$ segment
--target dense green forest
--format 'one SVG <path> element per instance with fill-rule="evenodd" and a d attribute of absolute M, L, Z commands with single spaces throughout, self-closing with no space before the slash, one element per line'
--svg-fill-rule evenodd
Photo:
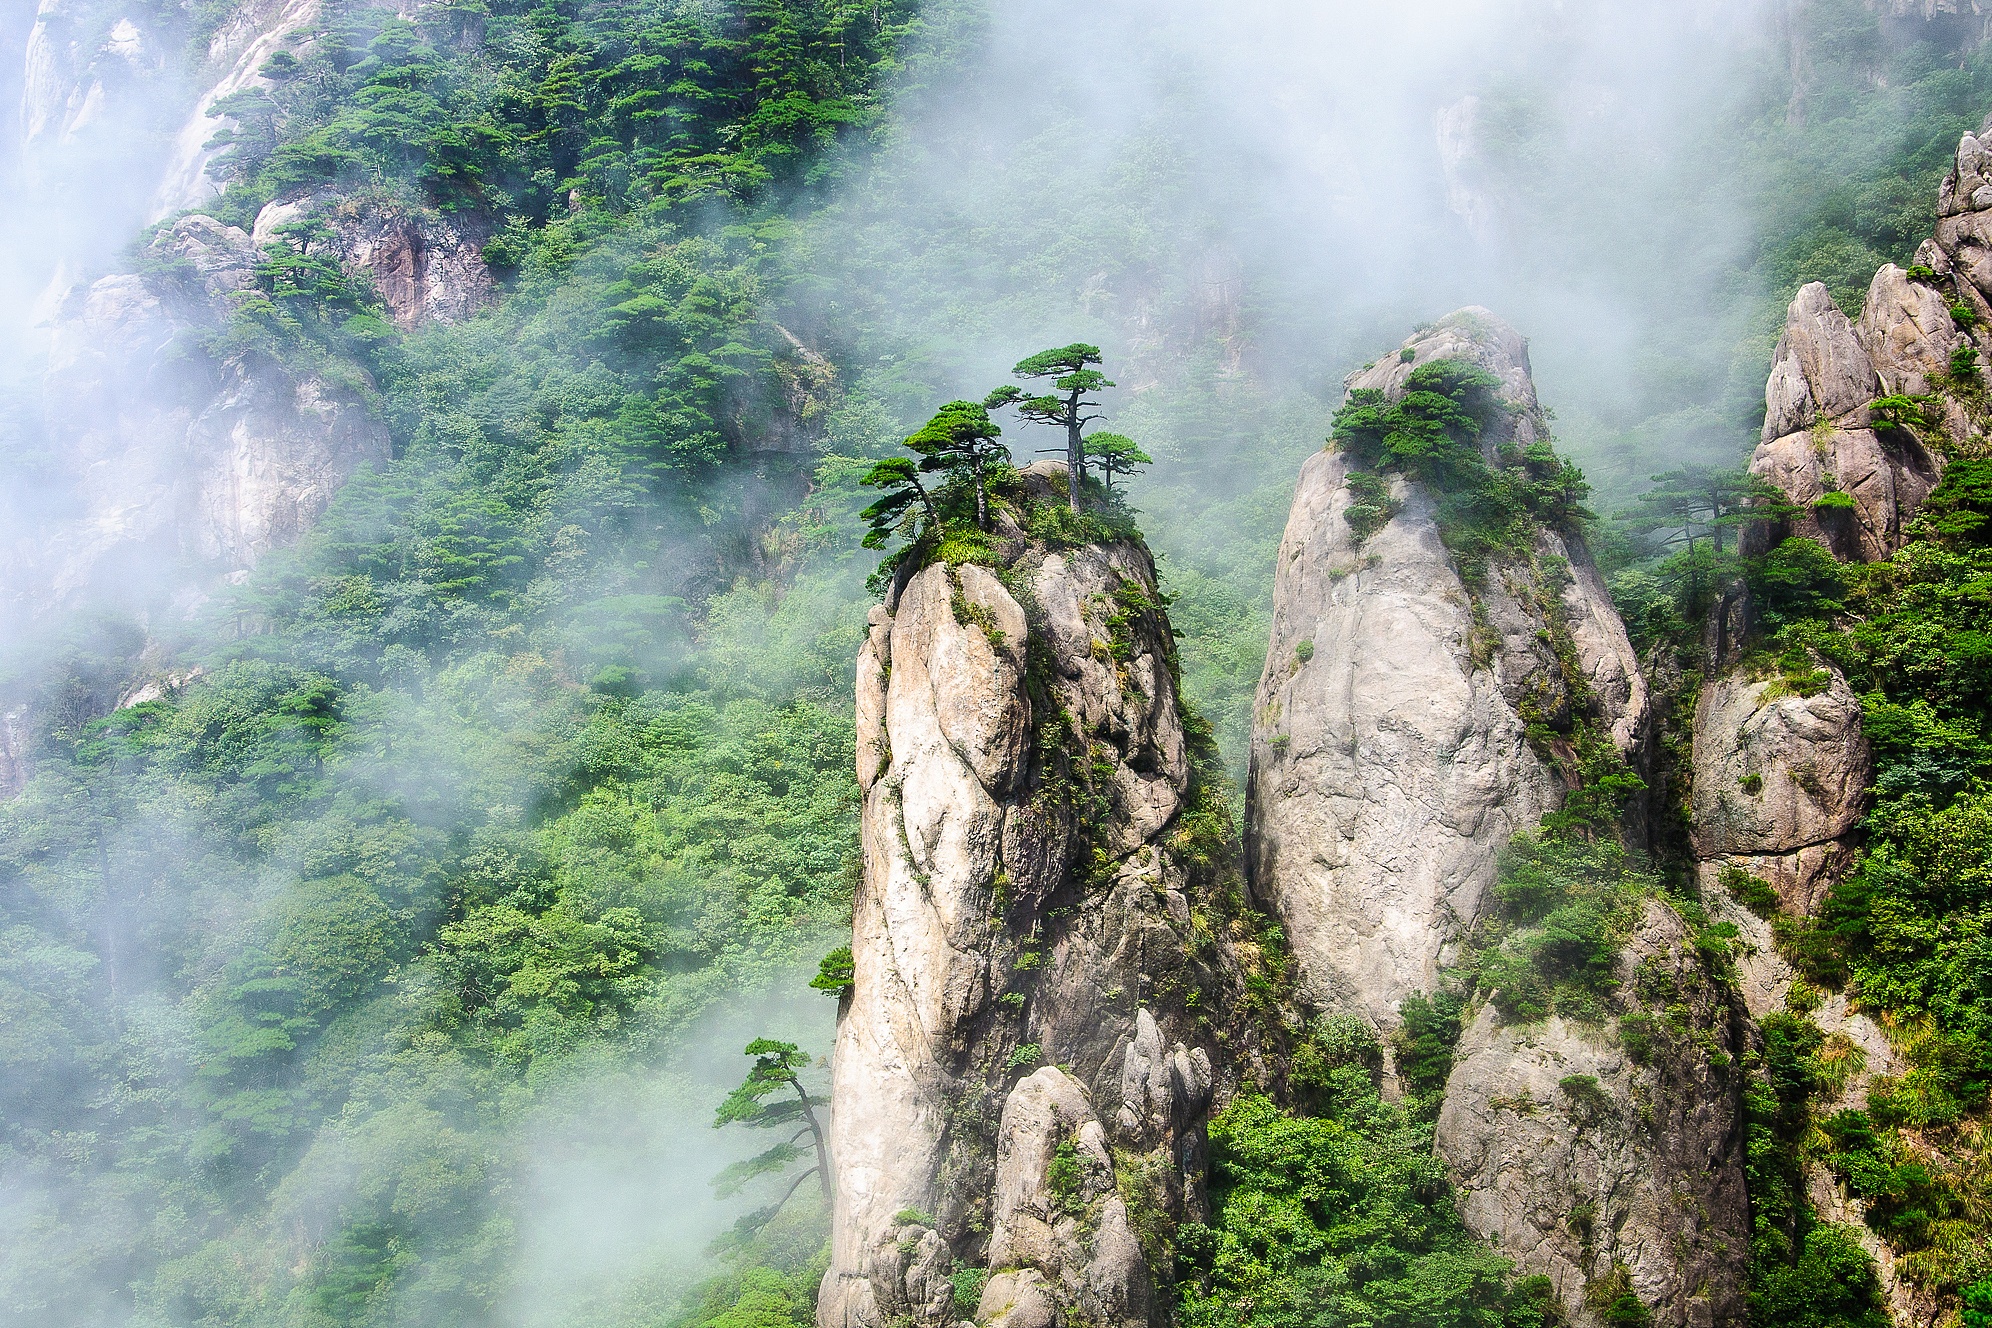
<path fill-rule="evenodd" d="M 1269 622 L 1272 560 L 1299 462 L 1326 439 L 1342 376 L 1406 325 L 1465 301 L 1441 289 L 1380 309 L 1240 244 L 1237 309 L 1218 317 L 1184 274 L 1208 256 L 1225 180 L 1255 169 L 1195 127 L 1211 106 L 1192 90 L 1094 134 L 1080 70 L 1048 73 L 1027 105 L 1004 94 L 990 16 L 967 4 L 822 0 L 555 0 L 390 10 L 339 0 L 306 53 L 273 56 L 270 88 L 236 95 L 215 215 L 245 226 L 268 199 L 316 187 L 479 221 L 504 298 L 467 323 L 400 334 L 303 227 L 267 247 L 253 298 L 208 353 L 268 352 L 358 386 L 394 434 L 394 460 L 351 481 L 310 535 L 183 624 L 81 612 L 5 663 L 37 700 L 36 778 L 0 815 L 1 1314 L 18 1323 L 339 1324 L 530 1322 L 774 1327 L 810 1322 L 824 1228 L 806 1204 L 707 1257 L 727 1221 L 763 1196 L 712 1205 L 706 1180 L 750 1145 L 707 1125 L 752 1036 L 825 1049 L 832 1003 L 803 985 L 845 925 L 857 866 L 850 687 L 874 557 L 859 548 L 864 471 L 935 408 L 1041 344 L 1096 340 L 1123 370 L 1112 422 L 1158 460 L 1130 492 L 1173 594 L 1185 684 L 1238 774 Z M 1992 107 L 1987 54 L 1888 41 L 1855 0 L 1806 7 L 1803 87 L 1780 49 L 1747 47 L 1720 73 L 1735 88 L 1643 182 L 1653 211 L 1741 214 L 1742 252 L 1688 247 L 1666 263 L 1593 240 L 1608 224 L 1547 66 L 1486 72 L 1487 151 L 1520 231 L 1556 241 L 1509 255 L 1494 291 L 1624 282 L 1647 315 L 1614 364 L 1553 352 L 1540 377 L 1602 510 L 1628 503 L 1662 454 L 1736 465 L 1753 445 L 1770 351 L 1795 285 L 1819 278 L 1851 309 L 1876 263 L 1914 251 L 1956 138 Z M 1851 981 L 1881 1007 L 1932 1020 L 1910 1080 L 1871 1109 L 1811 1123 L 1802 1112 L 1819 1049 L 1797 1046 L 1762 1120 L 1764 1167 L 1815 1124 L 1858 1189 L 1946 1286 L 1985 1273 L 1980 1214 L 1900 1156 L 1897 1132 L 1983 1113 L 1978 895 L 1987 849 L 1981 641 L 1984 557 L 1968 521 L 1843 584 L 1822 568 L 1752 567 L 1789 621 L 1776 649 L 1833 651 L 1863 691 L 1886 764 L 1873 853 L 1810 938 L 1820 983 Z M 1409 1285 L 1442 1274 L 1474 1322 L 1541 1322 L 1538 1288 L 1511 1289 L 1454 1224 L 1405 1221 L 1429 1188 L 1429 1122 L 1378 1102 L 1339 1068 L 1316 1118 L 1269 1123 L 1244 1099 L 1216 1127 L 1222 1213 L 1182 1257 L 1218 1268 L 1258 1205 L 1340 1185 L 1390 1271 L 1346 1322 L 1423 1322 Z M 1604 534 L 1595 538 L 1658 640 L 1704 584 Z M 149 632 L 199 677 L 179 693 L 107 714 Z M 1272 1273 L 1304 1282 L 1351 1256 L 1317 1205 Z M 140 238 L 130 263 L 162 286 L 184 279 Z M 933 180 L 968 182 L 952 206 L 935 206 Z M 1850 613 L 1862 624 L 1844 637 L 1809 628 Z M 1192 1294 L 1191 1322 L 1235 1321 Z"/>

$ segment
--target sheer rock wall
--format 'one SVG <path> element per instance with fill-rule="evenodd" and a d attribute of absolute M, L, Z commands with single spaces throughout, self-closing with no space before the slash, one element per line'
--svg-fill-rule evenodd
<path fill-rule="evenodd" d="M 1216 1085 L 1207 1034 L 1186 1014 L 1185 995 L 1204 980 L 1190 953 L 1191 902 L 1172 846 L 1193 780 L 1167 632 L 1147 551 L 1125 543 L 1056 550 L 1014 538 L 1009 568 L 927 566 L 877 610 L 859 660 L 857 706 L 864 874 L 854 908 L 854 988 L 840 1012 L 833 1063 L 834 1255 L 818 1301 L 821 1328 L 956 1323 L 949 1269 L 991 1268 L 977 1322 L 1043 1328 L 1061 1321 L 1132 1325 L 1164 1321 L 1126 1194 L 1177 1219 L 1199 1211 L 1204 1117 Z M 1064 487 L 1061 467 L 1032 467 L 1047 498 Z M 1051 1168 L 1062 1144 L 1075 1170 Z"/>
<path fill-rule="evenodd" d="M 1558 806 L 1566 788 L 1551 758 L 1566 757 L 1578 710 L 1638 767 L 1651 738 L 1647 686 L 1603 583 L 1582 545 L 1546 531 L 1526 557 L 1490 566 L 1477 587 L 1463 581 L 1439 534 L 1438 500 L 1415 481 L 1391 480 L 1396 515 L 1364 541 L 1348 525 L 1350 459 L 1330 450 L 1305 462 L 1277 564 L 1272 642 L 1256 703 L 1246 849 L 1253 891 L 1284 923 L 1311 1002 L 1361 1013 L 1387 1032 L 1413 990 L 1433 991 L 1484 907 L 1502 847 Z M 1469 1228 L 1517 1262 L 1520 1273 L 1549 1275 L 1572 1324 L 1602 1322 L 1587 1287 L 1620 1267 L 1660 1325 L 1732 1323 L 1742 1310 L 1747 1223 L 1739 1084 L 1693 1039 L 1656 1039 L 1648 1064 L 1629 1060 L 1616 1026 L 1636 1005 L 1620 1001 L 1598 1028 L 1560 1020 L 1509 1026 L 1487 1000 L 1472 1009 L 1447 1087 L 1436 1140 Z M 1530 379 L 1526 342 L 1484 310 L 1462 310 L 1346 382 L 1397 396 L 1415 367 L 1444 357 L 1470 360 L 1501 380 L 1480 442 L 1489 458 L 1549 436 Z M 1744 1034 L 1726 988 L 1702 976 L 1683 921 L 1656 901 L 1618 960 L 1628 976 L 1650 961 L 1692 985 L 1698 1023 L 1717 1046 L 1738 1054 Z"/>
<path fill-rule="evenodd" d="M 247 233 L 196 213 L 160 233 L 150 248 L 152 275 L 118 274 L 72 289 L 59 308 L 44 385 L 46 427 L 75 516 L 46 523 L 49 539 L 28 554 L 10 582 L 38 606 L 60 603 L 80 593 L 110 594 L 126 581 L 192 602 L 217 580 L 249 570 L 266 551 L 295 541 L 357 467 L 389 456 L 388 431 L 369 415 L 358 391 L 252 351 L 212 357 L 202 347 L 202 337 L 225 326 L 235 294 L 251 286 L 256 255 Z"/>
<path fill-rule="evenodd" d="M 1748 1035 L 1728 989 L 1702 971 L 1691 930 L 1664 902 L 1649 899 L 1635 934 L 1618 958 L 1620 984 L 1625 991 L 1654 990 L 1656 973 L 1666 975 L 1665 1003 L 1684 1024 L 1684 1036 L 1671 1036 L 1658 1021 L 1644 1062 L 1631 1056 L 1619 1029 L 1589 1026 L 1554 1015 L 1535 1025 L 1504 1025 L 1492 1003 L 1483 1004 L 1457 1047 L 1455 1068 L 1438 1122 L 1437 1139 L 1466 1221 L 1527 1272 L 1549 1276 L 1572 1322 L 1591 1322 L 1586 1289 L 1619 1266 L 1659 1324 L 1732 1324 L 1741 1321 L 1745 1290 L 1738 1271 L 1748 1260 L 1749 1207 L 1741 1158 L 1743 1116 L 1725 1067 L 1740 1059 Z"/>
<path fill-rule="evenodd" d="M 1421 485 L 1396 477 L 1390 491 L 1403 510 L 1360 544 L 1347 524 L 1349 458 L 1328 450 L 1305 462 L 1276 564 L 1272 637 L 1256 700 L 1248 794 L 1247 858 L 1255 893 L 1280 919 L 1299 959 L 1307 994 L 1318 1005 L 1358 1008 L 1382 1029 L 1395 1027 L 1398 1002 L 1415 990 L 1432 991 L 1461 930 L 1477 916 L 1500 848 L 1557 804 L 1560 781 L 1527 741 L 1524 708 L 1566 726 L 1574 692 L 1549 637 L 1552 615 L 1570 632 L 1577 670 L 1601 702 L 1618 746 L 1629 751 L 1645 740 L 1647 691 L 1628 640 L 1587 552 L 1551 533 L 1541 537 L 1532 566 L 1496 569 L 1476 597 L 1462 581 L 1438 534 L 1435 500 Z M 1412 369 L 1440 358 L 1466 358 L 1502 379 L 1496 395 L 1508 410 L 1482 437 L 1488 449 L 1547 438 L 1521 337 L 1484 310 L 1465 310 L 1440 324 L 1346 384 L 1398 393 Z"/>

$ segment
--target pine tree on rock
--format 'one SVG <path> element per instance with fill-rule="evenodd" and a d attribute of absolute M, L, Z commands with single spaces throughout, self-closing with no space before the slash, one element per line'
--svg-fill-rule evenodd
<path fill-rule="evenodd" d="M 1147 455 L 1132 439 L 1120 434 L 1108 432 L 1097 432 L 1084 438 L 1084 455 L 1091 458 L 1103 473 L 1109 498 L 1112 493 L 1112 480 L 1115 475 L 1130 476 L 1143 465 L 1152 464 L 1153 458 Z"/>
<path fill-rule="evenodd" d="M 885 493 L 859 515 L 870 525 L 861 546 L 871 549 L 883 548 L 890 535 L 902 531 L 924 511 L 930 530 L 938 532 L 941 520 L 931 496 L 921 482 L 919 465 L 912 458 L 898 457 L 879 461 L 860 483 L 884 489 Z M 917 538 L 917 531 L 908 535 L 909 539 Z"/>
<path fill-rule="evenodd" d="M 957 400 L 942 407 L 920 431 L 906 439 L 904 445 L 922 457 L 919 469 L 927 473 L 942 472 L 951 479 L 963 478 L 973 485 L 978 530 L 989 530 L 986 484 L 990 467 L 1009 462 L 1009 449 L 996 441 L 1001 432 L 982 404 Z"/>
<path fill-rule="evenodd" d="M 1023 380 L 1052 379 L 1052 393 L 1033 396 L 1014 384 L 995 389 L 983 403 L 991 409 L 1013 404 L 1027 421 L 1065 428 L 1067 434 L 1068 492 L 1071 511 L 1076 514 L 1080 509 L 1080 493 L 1085 472 L 1084 425 L 1102 417 L 1098 412 L 1086 413 L 1102 404 L 1087 395 L 1117 385 L 1092 366 L 1102 363 L 1100 348 L 1076 342 L 1068 347 L 1044 350 L 1017 363 L 1012 375 Z"/>
<path fill-rule="evenodd" d="M 824 1203 L 831 1203 L 833 1192 L 826 1137 L 813 1108 L 828 1104 L 828 1098 L 806 1091 L 799 1074 L 811 1064 L 811 1057 L 792 1044 L 762 1038 L 749 1043 L 744 1053 L 757 1058 L 744 1081 L 729 1094 L 716 1113 L 714 1128 L 736 1123 L 758 1128 L 780 1128 L 800 1124 L 791 1137 L 754 1156 L 728 1166 L 712 1181 L 717 1197 L 729 1197 L 758 1176 L 785 1172 L 791 1164 L 805 1156 L 798 1145 L 806 1136 L 813 1139 L 816 1165 L 798 1174 L 778 1202 L 745 1216 L 735 1229 L 743 1235 L 771 1221 L 810 1175 L 818 1177 Z"/>
<path fill-rule="evenodd" d="M 1743 469 L 1692 465 L 1651 477 L 1654 487 L 1637 498 L 1637 507 L 1618 513 L 1616 519 L 1647 535 L 1661 533 L 1661 545 L 1685 542 L 1692 547 L 1699 539 L 1710 538 L 1718 555 L 1723 552 L 1724 529 L 1758 520 L 1778 519 L 1797 511 L 1775 484 Z"/>

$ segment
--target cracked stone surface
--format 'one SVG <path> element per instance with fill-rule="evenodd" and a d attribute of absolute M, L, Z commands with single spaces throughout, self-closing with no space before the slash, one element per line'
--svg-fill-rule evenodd
<path fill-rule="evenodd" d="M 1214 1093 L 1209 1045 L 1180 1004 L 1189 979 L 1187 879 L 1168 846 L 1191 785 L 1190 754 L 1175 693 L 1171 641 L 1146 550 L 1126 543 L 1055 551 L 1023 542 L 1007 570 L 936 565 L 918 571 L 872 619 L 858 662 L 856 710 L 864 875 L 854 904 L 854 989 L 840 1011 L 832 1074 L 833 1250 L 817 1308 L 821 1328 L 954 1324 L 953 1302 L 934 1298 L 913 1250 L 932 1238 L 966 1266 L 994 1268 L 983 1299 L 982 1321 L 1031 1328 L 1075 1321 L 1134 1325 L 1167 1319 L 1168 1305 L 1153 1295 L 1108 1150 L 1152 1159 L 1164 1210 L 1194 1212 L 1204 1116 Z M 1062 1142 L 1079 1148 L 1085 1175 L 1078 1195 L 1050 1191 L 1046 1163 Z M 1047 497 L 1063 493 L 1063 469 L 1026 471 Z M 929 1215 L 914 1231 L 901 1213 Z"/>
<path fill-rule="evenodd" d="M 1394 1027 L 1401 998 L 1434 987 L 1448 948 L 1478 913 L 1500 848 L 1558 803 L 1561 785 L 1525 739 L 1524 708 L 1566 725 L 1572 697 L 1547 636 L 1552 610 L 1568 625 L 1578 666 L 1603 706 L 1617 743 L 1628 750 L 1642 740 L 1647 716 L 1646 688 L 1622 625 L 1584 548 L 1545 534 L 1532 567 L 1498 568 L 1480 594 L 1482 622 L 1439 537 L 1433 500 L 1420 485 L 1397 477 L 1390 492 L 1403 508 L 1379 531 L 1359 545 L 1347 523 L 1349 459 L 1324 451 L 1304 463 L 1276 564 L 1273 624 L 1267 662 L 1256 697 L 1248 801 L 1247 855 L 1254 891 L 1282 920 L 1311 1001 L 1361 1011 L 1382 1029 Z M 1450 356 L 1469 358 L 1499 377 L 1511 435 L 1520 442 L 1544 436 L 1522 338 L 1484 310 L 1466 310 L 1411 341 L 1411 360 L 1391 355 L 1347 384 L 1397 392 L 1415 365 Z"/>
<path fill-rule="evenodd" d="M 1604 1025 L 1584 1025 L 1555 1016 L 1536 1024 L 1505 1025 L 1491 1002 L 1481 1005 L 1462 1037 L 1437 1127 L 1437 1143 L 1468 1226 L 1527 1274 L 1549 1276 L 1571 1324 L 1600 1324 L 1596 1308 L 1585 1304 L 1586 1284 L 1620 1265 L 1660 1326 L 1705 1328 L 1741 1321 L 1749 1219 L 1743 1164 L 1740 1058 L 1742 1026 L 1732 1015 L 1726 990 L 1702 972 L 1688 925 L 1665 904 L 1652 899 L 1618 961 L 1624 1010 L 1653 1015 L 1636 996 L 1641 965 L 1665 974 L 1673 991 L 1655 1025 L 1648 1065 L 1626 1052 L 1616 1016 Z M 1669 1017 L 1682 1021 L 1678 1034 L 1665 1027 Z"/>
<path fill-rule="evenodd" d="M 1855 828 L 1864 814 L 1874 766 L 1861 727 L 1861 704 L 1835 668 L 1821 665 L 1831 681 L 1826 689 L 1810 697 L 1782 694 L 1782 678 L 1755 679 L 1738 670 L 1704 685 L 1694 725 L 1693 843 L 1701 859 L 1743 855 L 1778 856 L 1837 841 Z"/>

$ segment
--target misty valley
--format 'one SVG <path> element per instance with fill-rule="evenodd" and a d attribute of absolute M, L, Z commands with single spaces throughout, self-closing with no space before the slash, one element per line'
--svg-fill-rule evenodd
<path fill-rule="evenodd" d="M 1984 1328 L 1992 1315 L 1992 23 L 1973 0 L 1436 0 L 1430 5 L 871 0 L 44 0 L 0 14 L 0 171 L 9 183 L 0 293 L 0 1324 L 122 1328 Z"/>

